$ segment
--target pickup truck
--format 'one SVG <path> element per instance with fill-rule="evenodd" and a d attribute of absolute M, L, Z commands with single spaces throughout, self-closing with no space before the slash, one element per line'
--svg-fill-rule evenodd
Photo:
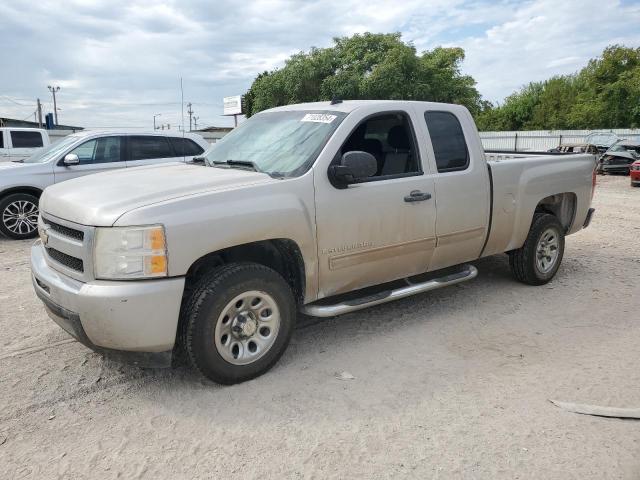
<path fill-rule="evenodd" d="M 51 143 L 47 131 L 42 129 L 11 127 L 2 127 L 0 130 L 0 162 L 17 161 L 27 158 L 43 147 L 47 147 Z"/>
<path fill-rule="evenodd" d="M 277 107 L 253 116 L 190 164 L 167 164 L 104 173 L 48 187 L 40 198 L 39 238 L 31 249 L 33 287 L 53 320 L 82 343 L 97 351 L 145 366 L 169 366 L 175 358 L 185 358 L 207 378 L 227 385 L 264 374 L 284 353 L 294 329 L 297 312 L 320 317 L 334 316 L 475 278 L 478 270 L 468 262 L 507 251 L 514 278 L 529 285 L 543 285 L 555 276 L 564 254 L 565 236 L 587 227 L 592 217 L 591 201 L 595 186 L 594 155 L 485 153 L 470 112 L 462 106 L 410 101 L 335 101 Z"/>

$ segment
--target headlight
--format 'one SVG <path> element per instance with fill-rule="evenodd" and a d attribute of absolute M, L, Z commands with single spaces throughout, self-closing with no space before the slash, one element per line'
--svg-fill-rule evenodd
<path fill-rule="evenodd" d="M 94 244 L 94 264 L 95 278 L 100 279 L 120 280 L 159 277 L 167 276 L 167 253 L 164 226 L 96 228 Z"/>

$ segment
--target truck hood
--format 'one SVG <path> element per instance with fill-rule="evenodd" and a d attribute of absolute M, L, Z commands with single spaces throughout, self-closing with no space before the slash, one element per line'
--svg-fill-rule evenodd
<path fill-rule="evenodd" d="M 84 225 L 99 226 L 110 226 L 125 213 L 141 207 L 182 197 L 246 187 L 252 185 L 278 181 L 266 174 L 244 170 L 209 167 L 199 165 L 179 163 L 166 164 L 116 170 L 70 180 L 46 188 L 40 200 L 41 212 Z"/>

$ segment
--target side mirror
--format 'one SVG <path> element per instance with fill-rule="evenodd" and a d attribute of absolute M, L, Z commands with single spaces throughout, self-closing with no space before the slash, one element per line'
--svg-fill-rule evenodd
<path fill-rule="evenodd" d="M 80 161 L 78 155 L 72 153 L 65 155 L 63 162 L 64 165 L 67 166 L 79 165 Z"/>
<path fill-rule="evenodd" d="M 374 175 L 378 168 L 377 162 L 374 156 L 368 152 L 360 151 L 350 151 L 343 154 L 340 165 L 333 165 L 330 169 L 330 178 L 335 185 L 340 188 L 344 188 L 350 184 L 360 182 Z"/>

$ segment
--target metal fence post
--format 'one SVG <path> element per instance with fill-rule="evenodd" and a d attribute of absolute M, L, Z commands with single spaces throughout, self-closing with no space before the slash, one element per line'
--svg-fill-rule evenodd
<path fill-rule="evenodd" d="M 563 137 L 561 133 L 559 136 L 559 146 L 562 146 L 562 139 Z"/>

